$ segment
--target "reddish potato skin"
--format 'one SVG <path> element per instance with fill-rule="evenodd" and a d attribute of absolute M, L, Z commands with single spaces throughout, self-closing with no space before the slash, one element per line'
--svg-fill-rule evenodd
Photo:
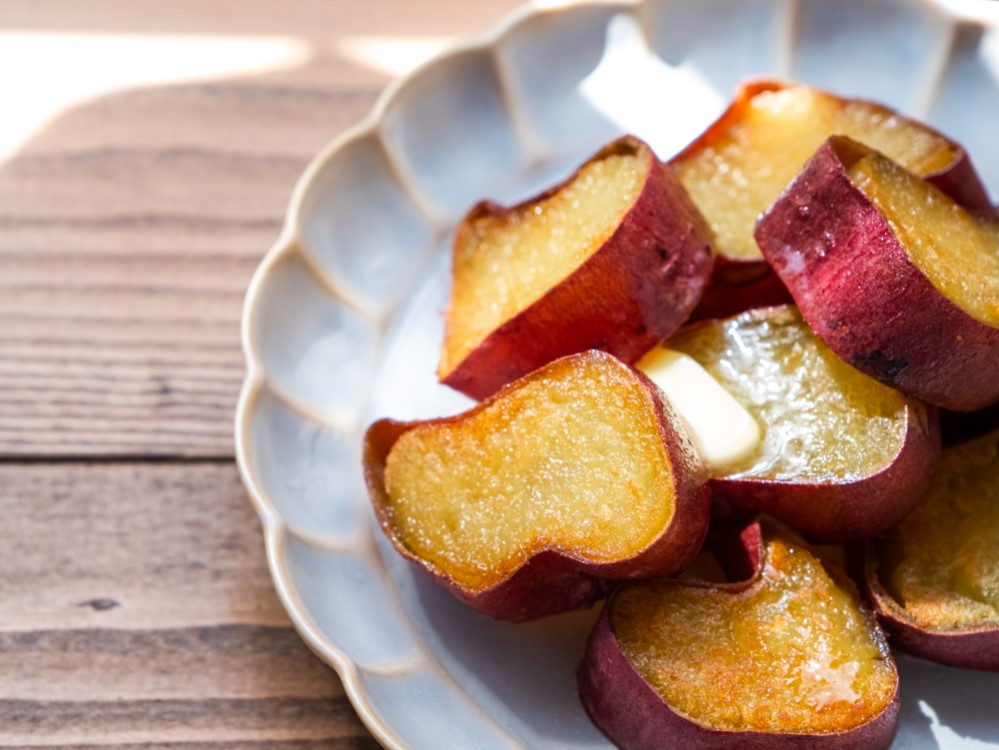
<path fill-rule="evenodd" d="M 723 521 L 745 519 L 760 512 L 773 516 L 813 542 L 835 544 L 868 537 L 886 530 L 898 523 L 914 506 L 927 488 L 932 468 L 942 449 L 937 410 L 915 402 L 909 405 L 906 434 L 901 447 L 891 463 L 879 472 L 855 481 L 839 483 L 797 483 L 786 480 L 772 480 L 752 478 L 711 478 L 713 513 L 716 519 Z"/>
<path fill-rule="evenodd" d="M 691 315 L 690 322 L 696 322 L 701 320 L 730 317 L 750 309 L 786 304 L 792 301 L 790 293 L 778 276 L 764 260 L 759 261 L 735 259 L 717 253 L 711 281 L 700 302 Z"/>
<path fill-rule="evenodd" d="M 823 145 L 757 225 L 756 238 L 766 258 L 787 286 L 809 326 L 840 357 L 858 369 L 888 385 L 939 406 L 958 411 L 973 411 L 999 401 L 999 379 L 994 376 L 999 363 L 999 331 L 972 318 L 936 289 L 913 264 L 876 206 L 850 180 L 844 164 L 868 149 L 843 137 L 832 137 Z"/>
<path fill-rule="evenodd" d="M 491 332 L 478 346 L 449 372 L 438 371 L 441 382 L 479 401 L 503 386 L 560 357 L 591 349 L 605 350 L 631 365 L 688 319 L 702 295 L 711 273 L 713 234 L 671 170 L 659 161 L 646 144 L 628 135 L 602 149 L 589 162 L 620 152 L 648 152 L 650 166 L 643 187 L 611 236 L 587 260 L 535 302 Z M 539 196 L 507 209 L 488 202 L 477 205 L 459 227 L 454 247 L 462 245 L 471 221 L 482 214 L 508 215 L 557 192 L 574 179 L 576 175 Z"/>
<path fill-rule="evenodd" d="M 845 750 L 861 747 L 876 750 L 890 746 L 896 732 L 900 708 L 897 675 L 894 695 L 883 711 L 864 724 L 846 732 L 820 735 L 794 734 L 775 734 L 747 731 L 738 732 L 710 729 L 673 710 L 633 667 L 623 652 L 610 624 L 610 613 L 615 598 L 613 594 L 606 604 L 590 637 L 578 674 L 578 689 L 581 703 L 590 718 L 620 750 L 717 750 L 721 748 L 744 748 L 748 750 L 782 750 L 794 748 L 815 748 L 819 750 Z M 739 533 L 727 538 L 742 549 L 725 552 L 720 560 L 727 569 L 741 577 L 749 563 L 757 567 L 748 581 L 730 584 L 715 584 L 693 581 L 685 584 L 731 592 L 748 590 L 757 580 L 763 558 L 763 537 L 758 523 L 750 523 Z M 845 577 L 839 582 L 850 586 Z"/>
<path fill-rule="evenodd" d="M 519 385 L 515 382 L 467 412 L 455 416 L 423 421 L 401 422 L 385 419 L 375 422 L 366 432 L 363 458 L 365 478 L 376 517 L 383 532 L 398 552 L 461 601 L 479 612 L 499 620 L 524 621 L 584 607 L 606 596 L 620 580 L 676 574 L 687 566 L 698 553 L 707 535 L 710 516 L 710 503 L 706 471 L 680 424 L 679 419 L 651 381 L 638 371 L 631 370 L 641 383 L 654 407 L 661 436 L 673 469 L 675 494 L 674 515 L 666 529 L 650 546 L 632 557 L 611 563 L 588 562 L 556 549 L 545 549 L 538 552 L 507 579 L 483 591 L 471 591 L 435 566 L 411 552 L 395 532 L 388 513 L 388 499 L 384 482 L 385 463 L 392 446 L 408 430 L 423 424 L 455 424 L 477 413 Z M 602 352 L 586 352 L 578 357 L 610 357 Z"/>
<path fill-rule="evenodd" d="M 873 544 L 869 542 L 865 548 L 862 582 L 864 594 L 883 629 L 887 632 L 892 643 L 913 654 L 932 661 L 952 666 L 973 669 L 999 671 L 999 626 L 946 630 L 937 630 L 924 627 L 908 616 L 882 585 L 878 577 L 878 560 Z"/>
<path fill-rule="evenodd" d="M 774 274 L 766 260 L 730 258 L 723 254 L 723 248 L 718 248 L 712 278 L 701 302 L 691 316 L 692 320 L 727 317 L 752 308 L 783 304 L 790 301 L 791 296 L 779 277 Z M 992 212 L 993 208 L 983 184 L 964 148 L 928 126 L 921 124 L 928 131 L 948 141 L 959 152 L 957 157 L 947 168 L 925 175 L 923 179 L 939 188 L 968 210 Z M 763 93 L 777 91 L 796 84 L 773 79 L 756 79 L 743 82 L 737 89 L 729 106 L 705 131 L 670 160 L 669 164 L 674 167 L 701 151 L 712 146 L 730 129 L 744 119 L 746 109 L 754 97 Z M 822 92 L 842 101 L 862 101 L 886 109 L 882 105 L 864 100 L 847 100 L 827 92 Z"/>

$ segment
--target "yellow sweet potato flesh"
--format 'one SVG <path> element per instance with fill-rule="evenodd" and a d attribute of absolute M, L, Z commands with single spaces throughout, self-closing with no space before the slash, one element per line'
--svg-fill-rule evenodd
<path fill-rule="evenodd" d="M 758 259 L 762 257 L 753 236 L 756 219 L 769 207 L 817 149 L 832 135 L 846 135 L 884 153 L 920 176 L 948 167 L 957 157 L 957 152 L 946 140 L 922 127 L 875 104 L 844 99 L 801 85 L 792 85 L 779 90 L 761 92 L 748 101 L 742 118 L 711 145 L 678 164 L 677 169 L 681 181 L 715 232 L 719 252 L 733 258 Z"/>
<path fill-rule="evenodd" d="M 945 630 L 999 624 L 999 431 L 965 444 L 946 450 L 935 468 L 928 491 L 914 511 L 876 544 L 879 562 L 878 575 L 883 586 L 908 615 L 924 627 Z"/>
<path fill-rule="evenodd" d="M 719 730 L 785 733 L 831 733 L 857 727 L 882 711 L 892 699 L 895 677 L 855 594 L 840 585 L 809 550 L 786 538 L 768 540 L 761 578 L 748 590 L 734 593 L 664 581 L 633 586 L 617 597 L 611 625 L 626 656 L 644 680 L 677 712 L 703 726 Z"/>
<path fill-rule="evenodd" d="M 454 248 L 452 297 L 447 320 L 447 332 L 440 372 L 447 373 L 469 354 L 489 333 L 531 305 L 585 262 L 612 234 L 639 194 L 649 169 L 650 155 L 623 152 L 610 154 L 584 165 L 572 181 L 548 197 L 499 214 L 485 214 L 473 219 Z"/>
<path fill-rule="evenodd" d="M 874 203 L 886 219 L 911 260 L 936 288 L 972 317 L 988 325 L 999 326 L 999 222 L 975 217 L 956 205 L 953 200 L 880 154 L 870 154 L 855 162 L 849 170 L 851 179 Z"/>
<path fill-rule="evenodd" d="M 502 581 L 539 550 L 557 548 L 593 562 L 615 561 L 645 549 L 671 520 L 674 507 L 673 475 L 651 396 L 628 368 L 604 354 L 600 358 L 562 359 L 525 379 L 469 418 L 454 423 L 422 425 L 403 434 L 387 457 L 385 476 L 391 522 L 403 543 L 419 557 L 428 561 L 472 591 L 481 590 Z"/>
<path fill-rule="evenodd" d="M 872 474 L 890 464 L 902 445 L 908 425 L 904 395 L 849 367 L 809 330 L 795 307 L 784 307 L 693 327 L 669 339 L 668 347 L 687 353 L 720 382 L 760 425 L 764 436 L 757 450 L 740 463 L 724 469 L 724 476 L 741 476 L 780 480 L 830 482 L 852 481 Z"/>

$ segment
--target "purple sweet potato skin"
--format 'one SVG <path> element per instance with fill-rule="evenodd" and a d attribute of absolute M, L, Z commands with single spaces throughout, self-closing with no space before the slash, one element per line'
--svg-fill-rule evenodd
<path fill-rule="evenodd" d="M 393 445 L 405 432 L 419 425 L 457 423 L 482 410 L 509 390 L 519 387 L 516 381 L 464 414 L 426 421 L 402 422 L 384 419 L 372 424 L 365 435 L 363 460 L 366 481 L 374 510 L 382 530 L 398 552 L 466 605 L 495 619 L 525 621 L 584 607 L 606 596 L 620 580 L 676 574 L 685 568 L 698 553 L 707 534 L 710 516 L 710 502 L 706 471 L 669 404 L 660 398 L 660 392 L 641 372 L 631 370 L 646 391 L 656 413 L 660 435 L 673 468 L 674 482 L 674 514 L 669 524 L 652 544 L 632 557 L 609 563 L 588 562 L 557 549 L 541 549 L 507 579 L 484 591 L 472 591 L 408 549 L 396 532 L 387 511 L 388 500 L 384 482 L 385 463 Z M 577 356 L 610 357 L 602 352 L 588 352 Z"/>
<path fill-rule="evenodd" d="M 937 410 L 913 400 L 907 407 L 907 428 L 901 447 L 891 463 L 872 475 L 848 482 L 810 483 L 748 477 L 731 479 L 720 477 L 711 479 L 712 499 L 715 517 L 721 520 L 745 519 L 760 512 L 773 516 L 813 542 L 835 544 L 868 537 L 891 528 L 911 510 L 925 491 L 941 445 Z"/>
<path fill-rule="evenodd" d="M 878 562 L 874 544 L 867 543 L 865 550 L 862 584 L 865 597 L 893 644 L 917 656 L 945 665 L 980 670 L 999 671 L 999 625 L 949 630 L 932 629 L 921 625 L 908 615 L 883 586 L 878 576 Z"/>
<path fill-rule="evenodd" d="M 790 293 L 764 260 L 731 258 L 724 255 L 724 248 L 718 247 L 712 279 L 700 303 L 691 316 L 691 320 L 728 317 L 748 309 L 781 304 L 790 301 Z M 950 142 L 956 156 L 952 162 L 938 171 L 924 175 L 923 179 L 934 185 L 964 207 L 973 211 L 993 211 L 992 205 L 985 188 L 964 148 L 922 123 L 925 130 Z M 761 78 L 741 83 L 724 113 L 692 142 L 670 160 L 671 165 L 680 165 L 705 149 L 713 146 L 743 120 L 754 97 L 769 92 L 779 91 L 791 84 L 780 80 Z M 886 118 L 900 115 L 874 102 L 866 102 L 881 111 Z M 842 107 L 853 101 L 824 92 L 840 101 Z"/>
<path fill-rule="evenodd" d="M 960 155 L 952 164 L 939 171 L 925 175 L 923 179 L 951 197 L 956 203 L 973 212 L 993 213 L 994 209 L 989 196 L 966 151 L 960 146 Z"/>
<path fill-rule="evenodd" d="M 979 409 L 999 401 L 999 330 L 975 320 L 938 291 L 913 264 L 881 214 L 866 195 L 851 182 L 842 162 L 844 152 L 866 148 L 843 137 L 833 137 L 822 146 L 758 224 L 755 235 L 764 255 L 787 286 L 808 324 L 840 357 L 858 369 L 891 386 L 936 405 L 963 412 Z"/>
<path fill-rule="evenodd" d="M 711 275 L 713 234 L 672 171 L 649 152 L 650 168 L 641 192 L 612 235 L 578 268 L 531 305 L 498 327 L 448 373 L 439 373 L 442 382 L 474 398 L 483 399 L 514 380 L 559 357 L 591 349 L 607 351 L 630 365 L 683 324 L 699 301 Z M 622 148 L 648 151 L 648 145 L 627 136 L 602 150 L 592 160 Z M 516 213 L 520 205 L 508 209 L 488 204 L 477 207 L 471 212 Z M 463 241 L 460 228 L 455 245 Z M 544 194 L 557 192 L 562 184 Z"/>
<path fill-rule="evenodd" d="M 580 700 L 587 714 L 598 728 L 622 750 L 717 750 L 721 748 L 745 748 L 749 750 L 782 750 L 794 748 L 817 748 L 821 750 L 846 750 L 850 748 L 867 748 L 875 750 L 890 747 L 897 728 L 900 706 L 897 684 L 892 699 L 883 711 L 864 724 L 848 731 L 831 734 L 776 734 L 747 731 L 722 731 L 709 728 L 675 711 L 644 679 L 630 663 L 613 631 L 610 617 L 615 599 L 613 594 L 605 606 L 589 640 L 577 677 Z M 750 523 L 739 533 L 727 537 L 728 542 L 745 548 L 727 553 L 734 572 L 743 573 L 745 564 L 755 561 L 757 569 L 751 578 L 736 584 L 712 584 L 693 582 L 685 585 L 712 587 L 730 592 L 747 590 L 756 584 L 762 559 L 762 534 L 758 523 Z"/>
<path fill-rule="evenodd" d="M 717 254 L 712 278 L 700 302 L 691 315 L 689 323 L 701 320 L 730 317 L 750 309 L 780 305 L 791 302 L 791 295 L 778 276 L 765 260 L 751 260 L 733 259 Z"/>

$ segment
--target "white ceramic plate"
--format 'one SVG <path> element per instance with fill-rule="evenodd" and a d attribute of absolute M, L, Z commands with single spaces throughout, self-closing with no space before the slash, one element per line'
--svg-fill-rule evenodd
<path fill-rule="evenodd" d="M 386 91 L 370 119 L 337 140 L 314 160 L 296 187 L 283 235 L 262 264 L 248 290 L 242 337 L 249 368 L 237 414 L 237 453 L 244 481 L 263 522 L 268 558 L 278 592 L 305 641 L 338 671 L 361 718 L 385 747 L 422 749 L 605 748 L 610 745 L 586 718 L 575 695 L 575 670 L 594 612 L 577 613 L 520 626 L 494 622 L 467 610 L 412 572 L 375 531 L 362 481 L 359 444 L 364 427 L 376 417 L 417 418 L 457 412 L 471 403 L 435 382 L 447 293 L 447 254 L 454 223 L 480 197 L 507 202 L 528 196 L 623 131 L 636 133 L 667 158 L 715 118 L 739 79 L 756 73 L 793 77 L 846 94 L 878 99 L 933 123 L 967 145 L 995 197 L 999 191 L 999 2 L 917 0 L 629 0 L 565 6 L 526 6 L 489 34 L 430 62 Z M 902 725 L 896 748 L 999 747 L 999 675 L 939 667 L 902 656 Z"/>

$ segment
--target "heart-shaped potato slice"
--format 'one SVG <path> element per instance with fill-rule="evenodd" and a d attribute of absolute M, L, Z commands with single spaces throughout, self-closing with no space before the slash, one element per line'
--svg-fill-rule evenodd
<path fill-rule="evenodd" d="M 451 296 L 438 378 L 444 383 L 478 400 L 558 357 L 592 349 L 603 349 L 630 364 L 683 323 L 698 302 L 712 270 L 711 232 L 672 172 L 658 160 L 647 144 L 626 136 L 593 155 L 569 180 L 538 196 L 508 209 L 489 202 L 476 205 L 458 228 L 453 246 Z"/>
<path fill-rule="evenodd" d="M 845 364 L 812 332 L 792 305 L 750 311 L 729 319 L 706 321 L 682 329 L 665 344 L 696 359 L 754 418 L 764 435 L 756 449 L 736 464 L 712 469 L 712 493 L 716 517 L 747 517 L 761 511 L 774 516 L 812 540 L 831 542 L 865 537 L 890 528 L 910 510 L 926 486 L 933 462 L 939 452 L 939 430 L 935 411 Z"/>
<path fill-rule="evenodd" d="M 913 511 L 897 527 L 868 545 L 865 582 L 879 619 L 894 641 L 917 655 L 954 666 L 999 670 L 999 429 L 977 439 L 945 450 L 933 473 L 930 488 Z"/>
<path fill-rule="evenodd" d="M 784 281 L 812 329 L 841 357 L 856 368 L 892 386 L 936 405 L 965 412 L 999 402 L 999 241 L 999 218 L 969 213 L 943 193 L 874 150 L 846 138 L 834 137 L 821 147 L 757 226 L 756 236 L 767 259 Z"/>
<path fill-rule="evenodd" d="M 513 383 L 467 413 L 448 418 L 406 423 L 381 420 L 370 427 L 365 441 L 365 465 L 369 492 L 382 528 L 397 550 L 470 606 L 499 619 L 525 620 L 582 606 L 606 594 L 611 580 L 677 573 L 695 556 L 705 537 L 709 515 L 707 475 L 676 417 L 655 386 L 642 375 L 608 354 L 593 351 L 563 358 Z"/>
<path fill-rule="evenodd" d="M 579 695 L 591 719 L 623 750 L 746 748 L 884 748 L 890 745 L 898 722 L 898 676 L 884 637 L 872 616 L 863 608 L 855 587 L 845 574 L 783 528 L 769 522 L 748 527 L 738 539 L 746 548 L 733 555 L 756 564 L 752 577 L 739 583 L 663 580 L 625 585 L 610 598 L 591 637 L 579 673 Z"/>
<path fill-rule="evenodd" d="M 989 206 L 988 197 L 963 148 L 926 126 L 876 103 L 841 97 L 800 83 L 759 80 L 745 83 L 737 91 L 728 110 L 699 137 L 670 161 L 688 192 L 715 232 L 717 256 L 713 281 L 695 315 L 699 318 L 728 316 L 749 307 L 788 302 L 787 292 L 769 270 L 752 235 L 758 216 L 768 209 L 819 146 L 832 135 L 843 134 L 876 148 L 955 197 L 963 205 L 978 209 Z"/>

